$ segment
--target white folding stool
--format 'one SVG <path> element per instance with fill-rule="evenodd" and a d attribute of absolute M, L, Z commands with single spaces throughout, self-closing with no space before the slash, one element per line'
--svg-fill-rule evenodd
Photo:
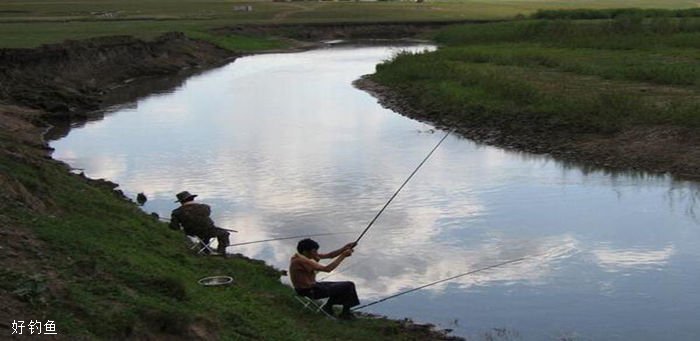
<path fill-rule="evenodd" d="M 313 299 L 305 296 L 299 295 L 295 293 L 295 297 L 297 301 L 298 301 L 303 305 L 303 309 L 307 309 L 311 311 L 316 313 L 320 312 L 324 314 L 327 318 L 335 319 L 335 317 L 329 314 L 325 311 L 322 308 L 329 298 Z"/>
<path fill-rule="evenodd" d="M 191 243 L 190 249 L 196 250 L 198 255 L 206 252 L 211 255 L 219 254 L 210 246 L 215 238 L 211 238 L 206 242 L 202 239 L 197 236 L 185 235 Z"/>

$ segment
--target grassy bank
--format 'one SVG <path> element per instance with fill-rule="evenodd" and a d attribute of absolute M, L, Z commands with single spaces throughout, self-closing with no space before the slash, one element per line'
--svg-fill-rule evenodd
<path fill-rule="evenodd" d="M 593 9 L 625 7 L 655 8 L 659 7 L 671 9 L 696 7 L 696 2 L 691 0 L 604 0 L 574 1 L 538 0 L 526 1 L 498 0 L 492 1 L 470 0 L 453 1 L 445 0 L 420 3 L 403 1 L 351 2 L 305 2 L 235 1 L 217 0 L 204 2 L 195 0 L 162 1 L 106 0 L 102 1 L 84 0 L 53 0 L 43 1 L 9 0 L 0 2 L 0 47 L 33 47 L 41 44 L 58 42 L 68 39 L 83 39 L 97 36 L 114 35 L 129 35 L 147 39 L 172 31 L 193 32 L 200 35 L 214 28 L 231 25 L 246 24 L 369 22 L 387 22 L 485 20 L 500 20 L 529 15 L 539 10 L 571 9 L 580 7 Z M 235 6 L 252 6 L 252 11 L 233 10 Z"/>
<path fill-rule="evenodd" d="M 405 323 L 380 319 L 361 319 L 348 323 L 327 320 L 317 314 L 305 313 L 293 298 L 291 289 L 279 283 L 280 273 L 258 261 L 197 256 L 187 249 L 181 232 L 169 230 L 166 225 L 140 211 L 136 205 L 117 195 L 107 183 L 99 183 L 67 172 L 66 167 L 43 157 L 43 151 L 19 142 L 4 132 L 0 136 L 0 174 L 2 193 L 0 221 L 3 243 L 0 253 L 5 261 L 0 272 L 0 299 L 4 308 L 0 315 L 2 335 L 10 336 L 9 324 L 15 320 L 54 320 L 60 338 L 118 339 L 132 338 L 309 340 L 314 339 L 427 339 L 438 337 L 421 328 L 407 329 Z M 226 287 L 204 287 L 197 284 L 199 278 L 213 275 L 228 275 L 235 279 L 234 285 Z"/>
<path fill-rule="evenodd" d="M 700 128 L 700 67 L 697 50 L 700 33 L 699 18 L 620 16 L 610 20 L 577 21 L 571 20 L 535 20 L 450 27 L 437 34 L 436 40 L 446 47 L 435 52 L 420 54 L 401 54 L 379 66 L 373 80 L 400 90 L 416 106 L 437 113 L 443 119 L 464 125 L 506 126 L 514 130 L 533 129 L 555 133 L 613 133 L 630 126 L 647 125 L 670 125 Z"/>

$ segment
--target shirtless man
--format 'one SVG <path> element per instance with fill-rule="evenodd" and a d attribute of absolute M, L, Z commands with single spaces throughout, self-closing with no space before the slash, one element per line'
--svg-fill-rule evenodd
<path fill-rule="evenodd" d="M 354 283 L 349 281 L 335 282 L 326 281 L 317 282 L 315 278 L 317 271 L 331 272 L 347 257 L 351 256 L 356 243 L 349 243 L 337 250 L 327 253 L 318 253 L 319 244 L 311 239 L 304 239 L 297 244 L 297 253 L 290 260 L 289 275 L 296 292 L 300 295 L 315 299 L 328 297 L 329 299 L 322 309 L 330 315 L 334 316 L 333 305 L 343 305 L 342 313 L 337 317 L 344 319 L 354 319 L 350 308 L 360 304 Z M 317 262 L 321 259 L 334 259 L 327 266 Z"/>

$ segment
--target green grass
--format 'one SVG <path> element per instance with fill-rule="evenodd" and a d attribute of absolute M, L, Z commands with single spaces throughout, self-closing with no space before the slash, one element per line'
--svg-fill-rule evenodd
<path fill-rule="evenodd" d="M 169 230 L 166 225 L 143 213 L 136 205 L 117 196 L 109 190 L 91 185 L 84 179 L 66 172 L 64 167 L 37 157 L 17 158 L 2 151 L 0 155 L 0 176 L 24 188 L 34 197 L 50 204 L 50 208 L 42 213 L 29 209 L 23 199 L 14 198 L 0 203 L 3 212 L 1 222 L 26 229 L 44 244 L 38 249 L 28 247 L 22 250 L 34 256 L 14 258 L 22 265 L 6 263 L 0 271 L 0 293 L 26 302 L 32 311 L 25 311 L 26 317 L 54 320 L 60 335 L 73 339 L 80 338 L 121 339 L 128 338 L 192 336 L 192 327 L 211 332 L 206 337 L 226 340 L 243 339 L 292 340 L 325 339 L 401 339 L 420 338 L 419 334 L 408 334 L 399 328 L 401 322 L 382 319 L 362 319 L 349 323 L 327 320 L 317 314 L 305 313 L 293 298 L 292 289 L 280 283 L 278 272 L 257 261 L 196 256 L 185 246 L 182 232 Z M 204 287 L 197 284 L 198 279 L 212 275 L 227 275 L 235 278 L 235 285 L 224 287 Z M 32 155 L 32 151 L 0 136 L 0 144 L 24 155 Z"/>
<path fill-rule="evenodd" d="M 452 46 L 458 46 L 479 44 L 532 42 L 548 46 L 563 47 L 572 49 L 581 48 L 593 48 L 615 50 L 626 50 L 639 49 L 656 50 L 660 48 L 699 48 L 698 38 L 700 33 L 700 19 L 696 18 L 653 18 L 649 19 L 621 17 L 613 20 L 579 21 L 567 20 L 541 20 L 497 23 L 486 25 L 453 26 L 442 31 L 434 38 L 440 43 Z"/>
<path fill-rule="evenodd" d="M 698 6 L 694 0 L 653 1 L 649 0 L 600 0 L 578 1 L 522 0 L 468 0 L 454 1 L 446 0 L 418 3 L 406 1 L 350 2 L 319 2 L 313 1 L 291 2 L 208 0 L 150 0 L 146 1 L 126 0 L 9 0 L 0 2 L 0 47 L 33 47 L 42 44 L 59 42 L 68 39 L 79 39 L 107 35 L 131 35 L 143 38 L 150 38 L 171 31 L 184 31 L 205 33 L 211 29 L 228 25 L 281 23 L 423 21 L 492 20 L 500 20 L 533 14 L 540 9 L 568 9 L 582 7 L 592 9 L 629 7 L 650 8 L 660 7 L 668 9 L 691 8 Z M 253 5 L 252 12 L 233 11 L 234 5 Z"/>
<path fill-rule="evenodd" d="M 697 51 L 700 34 L 699 18 L 634 18 L 619 17 L 613 20 L 578 21 L 564 20 L 538 20 L 453 26 L 440 31 L 434 39 L 444 46 L 437 51 L 423 54 L 403 54 L 378 66 L 374 80 L 400 90 L 415 105 L 442 119 L 470 126 L 496 126 L 514 130 L 529 131 L 534 127 L 540 131 L 578 133 L 607 133 L 638 125 L 669 125 L 700 127 L 700 56 Z"/>
<path fill-rule="evenodd" d="M 587 48 L 570 49 L 566 48 L 544 46 L 534 43 L 502 44 L 457 47 L 440 51 L 437 55 L 447 60 L 477 63 L 487 63 L 501 65 L 512 65 L 530 68 L 543 68 L 569 72 L 582 75 L 598 76 L 605 79 L 626 80 L 646 82 L 662 85 L 700 85 L 700 64 L 695 49 L 681 49 L 665 50 L 663 54 L 653 50 L 606 50 Z"/>
<path fill-rule="evenodd" d="M 650 8 L 646 9 L 636 8 L 622 8 L 600 9 L 582 9 L 572 10 L 539 10 L 530 17 L 537 19 L 611 19 L 626 16 L 642 17 L 646 18 L 659 17 L 696 17 L 700 16 L 700 8 L 676 9 L 672 9 Z"/>

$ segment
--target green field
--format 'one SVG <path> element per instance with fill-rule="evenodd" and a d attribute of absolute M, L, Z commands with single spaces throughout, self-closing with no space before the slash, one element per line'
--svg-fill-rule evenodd
<path fill-rule="evenodd" d="M 700 128 L 700 18 L 621 16 L 611 20 L 576 21 L 570 20 L 537 20 L 454 26 L 441 31 L 434 39 L 445 46 L 436 52 L 415 55 L 404 54 L 379 66 L 374 80 L 401 90 L 417 107 L 426 108 L 463 125 L 499 126 L 505 124 L 514 129 L 530 129 L 534 126 L 542 131 L 578 133 L 611 133 L 627 127 L 642 125 L 671 125 Z"/>
<path fill-rule="evenodd" d="M 238 1 L 150 0 L 143 1 L 127 0 L 90 1 L 86 0 L 5 0 L 0 3 L 0 47 L 31 47 L 46 43 L 59 42 L 65 39 L 82 39 L 90 37 L 108 35 L 131 35 L 148 38 L 170 31 L 203 32 L 215 27 L 251 23 L 363 22 L 407 21 L 503 20 L 530 14 L 539 9 L 606 8 L 636 7 L 641 8 L 692 8 L 698 6 L 698 1 L 692 0 L 617 0 L 554 1 L 542 0 L 496 0 L 428 1 L 421 3 L 406 1 L 357 2 L 311 1 L 306 2 Z M 234 6 L 251 5 L 253 10 L 249 12 L 235 11 Z"/>

